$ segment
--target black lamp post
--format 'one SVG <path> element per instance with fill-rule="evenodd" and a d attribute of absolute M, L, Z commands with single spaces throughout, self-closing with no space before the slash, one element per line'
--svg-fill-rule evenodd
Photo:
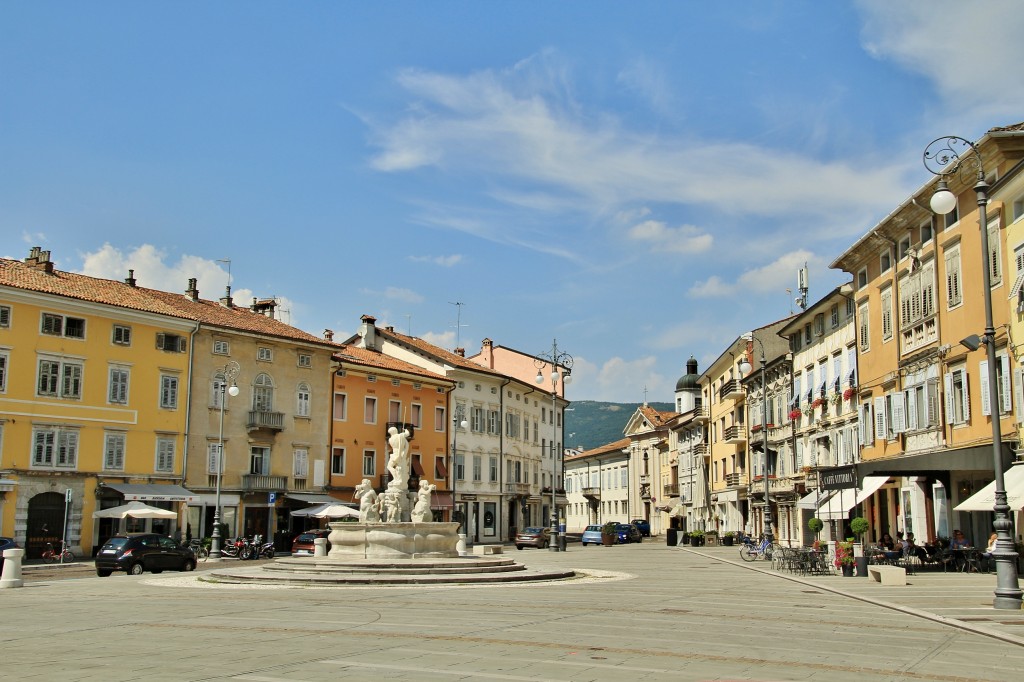
<path fill-rule="evenodd" d="M 240 371 L 239 363 L 230 360 L 223 368 L 217 369 L 215 375 L 219 375 L 221 379 L 219 390 L 220 400 L 219 442 L 217 460 L 215 508 L 209 560 L 220 561 L 222 557 L 221 546 L 221 484 L 224 465 L 224 418 L 226 399 L 226 394 L 235 397 L 239 394 L 239 389 L 235 383 L 235 379 Z"/>
<path fill-rule="evenodd" d="M 769 457 L 767 433 L 768 416 L 767 411 L 768 394 L 766 374 L 766 358 L 763 345 L 757 337 L 751 334 L 751 340 L 757 342 L 760 352 L 760 368 L 762 388 L 761 404 L 762 410 L 762 443 L 764 463 L 763 476 L 765 506 L 764 517 L 764 535 L 769 544 L 773 543 L 772 516 L 769 493 Z M 741 373 L 746 374 L 750 372 L 752 368 L 745 358 L 741 363 L 739 368 Z"/>
<path fill-rule="evenodd" d="M 451 469 L 452 483 L 451 487 L 452 499 L 453 520 L 459 522 L 458 533 L 460 536 L 460 541 L 464 542 L 463 523 L 463 516 L 457 505 L 456 498 L 456 488 L 459 470 L 457 447 L 457 436 L 459 428 L 466 429 L 468 426 L 468 422 L 464 418 L 462 405 L 456 405 L 452 421 L 453 425 L 452 456 Z"/>
<path fill-rule="evenodd" d="M 972 171 L 976 171 L 974 188 L 977 200 L 982 262 L 985 329 L 981 342 L 986 346 L 989 400 L 991 406 L 992 446 L 993 467 L 995 476 L 994 528 L 997 538 L 993 556 L 996 566 L 997 585 L 994 594 L 993 607 L 998 609 L 1021 610 L 1022 592 L 1018 584 L 1017 557 L 1010 532 L 1012 525 L 1005 487 L 1002 460 L 1002 439 L 998 397 L 997 366 L 989 258 L 989 246 L 987 221 L 988 185 L 985 179 L 984 164 L 979 148 L 968 140 L 955 136 L 945 136 L 932 141 L 925 149 L 923 159 L 925 167 L 940 179 L 929 205 L 935 213 L 945 216 L 957 206 L 957 197 L 949 190 L 947 180 L 952 175 L 969 176 Z M 974 154 L 963 158 L 969 151 Z"/>
<path fill-rule="evenodd" d="M 557 340 L 553 340 L 551 354 L 543 353 L 538 354 L 534 362 L 538 370 L 535 380 L 537 384 L 542 384 L 545 378 L 542 371 L 547 365 L 551 365 L 550 379 L 551 389 L 552 459 L 550 526 L 550 536 L 549 551 L 557 552 L 564 544 L 564 537 L 559 537 L 558 516 L 556 494 L 557 458 L 561 453 L 556 452 L 557 446 L 557 429 L 556 416 L 559 379 L 562 379 L 564 395 L 564 385 L 571 381 L 570 375 L 573 364 L 573 359 L 569 354 L 558 351 Z M 563 370 L 564 374 L 560 374 L 559 369 Z"/>

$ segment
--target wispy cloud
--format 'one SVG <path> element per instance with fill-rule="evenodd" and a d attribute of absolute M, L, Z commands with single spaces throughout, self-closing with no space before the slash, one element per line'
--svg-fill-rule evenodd
<path fill-rule="evenodd" d="M 362 294 L 372 296 L 388 300 L 395 300 L 407 303 L 417 303 L 421 302 L 425 299 L 421 294 L 406 288 L 389 286 L 382 290 L 376 290 L 364 288 L 358 291 Z"/>
<path fill-rule="evenodd" d="M 713 237 L 695 226 L 689 225 L 683 225 L 675 228 L 667 226 L 664 222 L 653 220 L 648 220 L 634 226 L 629 230 L 628 235 L 631 239 L 648 243 L 652 250 L 682 253 L 699 253 L 709 250 L 713 244 Z"/>
<path fill-rule="evenodd" d="M 21 237 L 23 242 L 31 246 L 40 246 L 45 244 L 47 240 L 45 233 L 41 232 L 35 232 L 23 231 Z"/>
<path fill-rule="evenodd" d="M 441 256 L 409 256 L 409 260 L 413 262 L 433 264 L 443 267 L 452 267 L 462 262 L 464 257 L 460 254 L 453 254 Z"/>
<path fill-rule="evenodd" d="M 661 396 L 670 395 L 675 380 L 670 381 L 657 371 L 657 359 L 654 355 L 630 360 L 615 356 L 598 365 L 581 356 L 576 356 L 574 360 L 573 379 L 570 389 L 572 395 L 586 396 L 586 399 L 616 401 L 643 401 L 643 390 L 646 386 L 649 396 Z M 634 396 L 623 395 L 622 386 L 631 386 L 639 394 Z"/>
<path fill-rule="evenodd" d="M 825 263 L 823 258 L 805 250 L 797 250 L 783 255 L 767 265 L 745 271 L 735 281 L 729 282 L 716 275 L 696 283 L 690 288 L 689 293 L 693 298 L 706 298 L 734 296 L 746 293 L 770 291 L 784 291 L 787 287 L 793 289 L 797 271 L 806 264 L 811 268 L 821 268 Z"/>

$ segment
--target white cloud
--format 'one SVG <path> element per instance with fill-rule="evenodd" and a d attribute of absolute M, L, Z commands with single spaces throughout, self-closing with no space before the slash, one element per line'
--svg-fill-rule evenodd
<path fill-rule="evenodd" d="M 613 401 L 643 401 L 643 388 L 648 390 L 649 400 L 661 400 L 660 396 L 671 395 L 674 384 L 656 371 L 657 357 L 649 356 L 633 360 L 627 360 L 616 356 L 605 361 L 600 367 L 583 357 L 575 356 L 572 374 L 572 382 L 568 388 L 570 401 L 575 396 L 584 396 L 588 400 Z M 623 386 L 632 387 L 639 395 L 624 395 Z"/>
<path fill-rule="evenodd" d="M 1018 122 L 1024 110 L 1024 71 L 1016 67 L 1024 60 L 1024 13 L 1018 0 L 930 0 L 926 2 L 893 2 L 889 0 L 859 0 L 858 5 L 864 18 L 862 42 L 867 52 L 880 60 L 892 60 L 908 70 L 922 75 L 934 83 L 952 117 L 971 117 L 983 122 L 984 128 Z"/>
<path fill-rule="evenodd" d="M 713 236 L 692 225 L 683 225 L 675 228 L 667 226 L 664 222 L 653 220 L 647 220 L 632 227 L 628 232 L 629 237 L 634 240 L 648 242 L 652 250 L 682 253 L 699 253 L 709 250 L 713 244 Z"/>
<path fill-rule="evenodd" d="M 702 282 L 695 283 L 689 290 L 689 294 L 696 298 L 707 298 L 738 295 L 745 292 L 758 293 L 775 291 L 781 292 L 788 288 L 793 289 L 797 271 L 807 263 L 809 269 L 820 268 L 827 265 L 822 258 L 806 250 L 798 250 L 783 255 L 765 266 L 748 270 L 741 274 L 735 282 L 727 282 L 715 274 Z"/>
<path fill-rule="evenodd" d="M 47 239 L 45 233 L 39 232 L 35 232 L 23 231 L 21 237 L 23 242 L 31 246 L 39 246 L 45 244 Z"/>
<path fill-rule="evenodd" d="M 81 274 L 93 277 L 122 280 L 128 276 L 128 271 L 132 270 L 139 286 L 163 291 L 185 293 L 189 278 L 196 278 L 201 298 L 215 300 L 223 296 L 228 280 L 228 273 L 217 261 L 186 254 L 181 255 L 176 262 L 169 262 L 167 253 L 150 244 L 145 244 L 130 251 L 123 251 L 106 242 L 98 251 L 78 254 L 82 260 Z M 277 309 L 278 319 L 297 327 L 296 303 L 291 299 L 283 296 L 273 296 L 278 303 Z M 253 298 L 269 298 L 270 295 L 256 295 L 251 289 L 231 287 L 235 305 L 249 305 Z"/>
<path fill-rule="evenodd" d="M 395 300 L 407 303 L 417 303 L 421 302 L 425 299 L 421 294 L 406 288 L 389 286 L 382 290 L 373 290 L 364 288 L 359 290 L 361 294 L 364 294 L 379 297 L 388 300 Z"/>
<path fill-rule="evenodd" d="M 453 349 L 455 346 L 455 340 L 456 336 L 454 330 L 439 333 L 433 332 L 427 332 L 418 336 L 423 340 L 436 346 L 445 349 Z"/>
<path fill-rule="evenodd" d="M 427 263 L 437 265 L 443 267 L 452 267 L 460 263 L 464 257 L 460 254 L 452 254 L 441 256 L 409 256 L 409 260 L 413 262 Z"/>

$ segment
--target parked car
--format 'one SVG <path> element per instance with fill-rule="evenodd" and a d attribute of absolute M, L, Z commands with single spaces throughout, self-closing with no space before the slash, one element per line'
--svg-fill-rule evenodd
<path fill-rule="evenodd" d="M 137 535 L 122 535 L 111 537 L 101 548 L 95 559 L 97 576 L 107 577 L 114 571 L 122 571 L 134 575 L 149 571 L 153 573 L 159 573 L 165 570 L 193 571 L 197 563 L 196 555 L 190 547 L 180 545 L 171 537 L 155 534 L 139 534 Z"/>
<path fill-rule="evenodd" d="M 586 547 L 589 544 L 602 544 L 602 538 L 601 525 L 588 525 L 585 529 L 581 537 L 581 544 Z"/>
<path fill-rule="evenodd" d="M 313 529 L 302 533 L 298 535 L 293 539 L 291 551 L 293 556 L 313 556 L 315 547 L 314 540 L 318 538 L 328 538 L 330 531 L 329 529 Z M 330 551 L 330 544 L 328 540 L 327 546 L 327 550 Z"/>
<path fill-rule="evenodd" d="M 546 527 L 529 527 L 517 532 L 515 539 L 515 543 L 517 550 L 521 550 L 526 546 L 534 547 L 540 549 L 546 549 L 550 543 L 550 529 Z"/>
<path fill-rule="evenodd" d="M 637 543 L 642 542 L 642 535 L 635 525 L 631 524 L 619 523 L 616 528 L 617 538 L 618 544 Z"/>
<path fill-rule="evenodd" d="M 647 520 L 641 519 L 633 519 L 630 523 L 635 526 L 640 532 L 643 537 L 651 537 L 651 528 L 650 524 Z"/>

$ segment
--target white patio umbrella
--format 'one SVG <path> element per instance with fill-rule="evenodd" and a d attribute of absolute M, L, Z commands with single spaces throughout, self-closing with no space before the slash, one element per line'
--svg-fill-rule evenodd
<path fill-rule="evenodd" d="M 319 512 L 331 506 L 329 502 L 320 504 L 289 512 L 291 516 L 300 517 L 305 517 L 314 516 Z"/>
<path fill-rule="evenodd" d="M 177 518 L 177 512 L 172 511 L 150 506 L 138 501 L 132 501 L 127 504 L 98 511 L 93 514 L 93 518 L 112 518 L 123 519 L 129 516 L 136 518 L 157 518 L 168 519 Z"/>
<path fill-rule="evenodd" d="M 328 506 L 320 511 L 311 515 L 320 518 L 359 518 L 359 511 L 350 507 L 340 504 L 333 504 Z"/>

